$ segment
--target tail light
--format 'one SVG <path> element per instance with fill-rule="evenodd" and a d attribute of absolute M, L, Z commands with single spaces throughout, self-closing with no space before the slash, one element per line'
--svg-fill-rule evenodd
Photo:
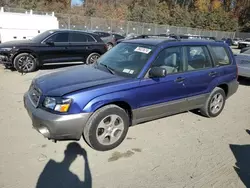
<path fill-rule="evenodd" d="M 105 44 L 105 47 L 104 47 L 107 52 L 108 50 L 108 46 L 109 45 Z"/>

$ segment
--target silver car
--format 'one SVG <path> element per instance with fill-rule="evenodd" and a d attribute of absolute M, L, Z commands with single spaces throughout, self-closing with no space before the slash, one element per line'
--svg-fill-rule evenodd
<path fill-rule="evenodd" d="M 250 78 L 250 49 L 242 53 L 235 55 L 236 62 L 238 66 L 238 75 L 244 77 Z"/>

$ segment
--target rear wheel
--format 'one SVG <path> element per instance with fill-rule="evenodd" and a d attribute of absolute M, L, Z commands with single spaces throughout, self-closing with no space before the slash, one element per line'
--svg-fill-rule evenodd
<path fill-rule="evenodd" d="M 35 71 L 37 68 L 37 62 L 35 57 L 29 53 L 23 53 L 19 54 L 15 57 L 13 62 L 14 66 L 15 69 L 19 72 L 21 72 L 26 73 Z"/>
<path fill-rule="evenodd" d="M 129 118 L 127 113 L 121 108 L 115 105 L 107 105 L 102 108 L 98 109 L 90 118 L 84 128 L 83 135 L 86 142 L 94 149 L 100 151 L 105 151 L 110 150 L 116 147 L 121 144 L 121 143 L 124 139 L 128 131 L 129 123 Z"/>
<path fill-rule="evenodd" d="M 212 92 L 206 102 L 204 106 L 200 110 L 202 114 L 203 115 L 207 117 L 216 117 L 221 113 L 224 108 L 225 103 L 226 99 L 226 96 L 224 90 L 218 87 L 216 87 Z"/>
<path fill-rule="evenodd" d="M 92 53 L 87 57 L 86 62 L 86 64 L 94 64 L 100 56 L 100 54 L 98 53 Z"/>

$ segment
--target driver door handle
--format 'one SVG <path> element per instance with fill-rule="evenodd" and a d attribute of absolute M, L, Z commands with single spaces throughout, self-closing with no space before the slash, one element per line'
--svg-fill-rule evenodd
<path fill-rule="evenodd" d="M 186 79 L 182 77 L 178 77 L 175 81 L 175 82 L 180 83 L 181 83 Z"/>
<path fill-rule="evenodd" d="M 214 77 L 217 75 L 217 74 L 218 73 L 213 71 L 209 73 L 209 76 Z"/>

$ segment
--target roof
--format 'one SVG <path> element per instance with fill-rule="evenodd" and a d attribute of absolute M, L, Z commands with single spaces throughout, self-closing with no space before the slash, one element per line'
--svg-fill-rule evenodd
<path fill-rule="evenodd" d="M 95 36 L 99 36 L 95 33 L 92 33 L 87 31 L 79 30 L 64 29 L 52 29 L 47 31 L 58 32 L 74 32 L 83 33 L 90 34 Z"/>
<path fill-rule="evenodd" d="M 162 37 L 164 38 L 155 38 L 139 39 L 130 39 L 122 41 L 122 42 L 131 43 L 135 43 L 148 45 L 152 45 L 156 46 L 163 43 L 174 42 L 181 42 L 193 44 L 194 43 L 200 43 L 204 44 L 219 43 L 213 40 L 196 39 L 181 39 L 179 40 L 170 38 L 166 38 Z"/>
<path fill-rule="evenodd" d="M 149 45 L 153 45 L 155 46 L 160 44 L 164 42 L 171 41 L 175 41 L 175 39 L 160 38 L 154 39 L 156 38 L 148 38 L 146 39 L 130 39 L 122 41 L 122 42 L 129 43 L 135 43 Z"/>

